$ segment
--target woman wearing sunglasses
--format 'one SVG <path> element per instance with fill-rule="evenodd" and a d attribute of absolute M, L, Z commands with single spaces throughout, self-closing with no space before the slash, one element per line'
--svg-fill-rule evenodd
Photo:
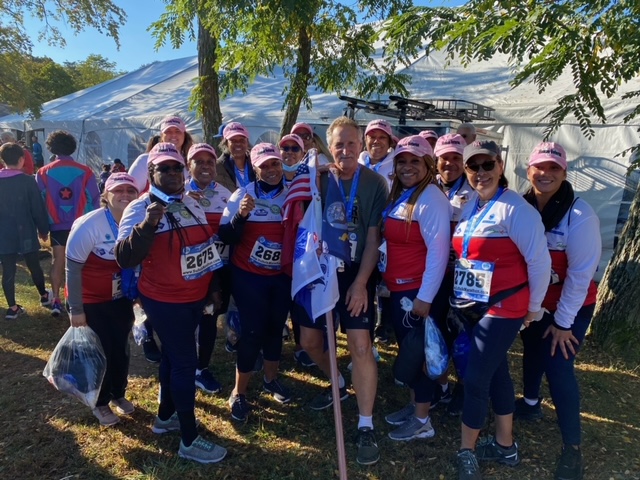
<path fill-rule="evenodd" d="M 539 396 L 543 373 L 547 378 L 552 400 L 555 407 L 563 443 L 562 453 L 556 466 L 555 479 L 577 480 L 582 478 L 580 411 L 580 393 L 574 370 L 574 361 L 588 329 L 595 308 L 597 289 L 593 279 L 601 254 L 601 242 L 599 220 L 592 208 L 583 200 L 577 197 L 567 179 L 567 156 L 562 146 L 552 142 L 544 142 L 536 146 L 530 157 L 527 175 L 532 186 L 523 197 L 541 214 L 552 260 L 551 282 L 542 305 L 546 310 L 542 319 L 520 333 L 524 348 L 523 359 L 523 377 L 524 397 L 516 402 L 514 417 L 532 421 L 543 416 Z"/>
<path fill-rule="evenodd" d="M 148 161 L 150 190 L 128 206 L 120 223 L 115 252 L 117 263 L 125 269 L 142 264 L 138 287 L 141 303 L 162 344 L 162 356 L 159 369 L 160 389 L 160 405 L 152 429 L 157 434 L 180 430 L 181 438 L 178 455 L 202 463 L 216 463 L 226 456 L 225 449 L 199 436 L 196 429 L 195 400 L 197 358 L 194 332 L 201 318 L 205 304 L 210 295 L 209 291 L 214 270 L 222 265 L 214 243 L 213 234 L 203 211 L 196 200 L 184 194 L 184 159 L 173 143 L 160 142 L 150 151 Z"/>
<path fill-rule="evenodd" d="M 282 159 L 282 166 L 284 173 L 284 181 L 285 187 L 289 185 L 295 176 L 298 167 L 302 161 L 305 154 L 304 143 L 301 137 L 296 134 L 290 134 L 283 136 L 278 145 Z"/>
<path fill-rule="evenodd" d="M 477 460 L 492 461 L 511 466 L 520 463 L 518 448 L 512 437 L 512 425 L 514 406 L 514 390 L 508 367 L 507 352 L 521 327 L 540 317 L 542 303 L 549 281 L 551 262 L 540 216 L 520 195 L 508 189 L 500 148 L 494 141 L 476 141 L 466 146 L 463 154 L 464 166 L 469 184 L 477 191 L 478 199 L 463 206 L 460 221 L 454 232 L 452 243 L 457 256 L 454 273 L 454 294 L 456 298 L 488 304 L 490 296 L 512 289 L 511 294 L 489 308 L 486 314 L 474 325 L 466 324 L 465 328 L 471 341 L 468 364 L 464 377 L 465 391 L 462 416 L 461 443 L 458 458 L 459 479 L 477 480 L 482 478 Z M 496 431 L 495 437 L 484 438 L 476 445 L 480 429 L 485 423 L 490 398 L 495 417 Z"/>

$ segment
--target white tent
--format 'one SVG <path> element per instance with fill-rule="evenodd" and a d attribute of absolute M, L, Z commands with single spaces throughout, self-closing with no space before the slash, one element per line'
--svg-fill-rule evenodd
<path fill-rule="evenodd" d="M 68 130 L 81 140 L 77 158 L 97 170 L 102 162 L 119 158 L 129 163 L 143 150 L 148 138 L 157 133 L 160 121 L 165 115 L 178 113 L 186 120 L 189 131 L 198 136 L 202 127 L 189 108 L 189 97 L 198 73 L 196 56 L 182 59 L 155 63 L 97 86 L 45 103 L 41 119 L 33 120 L 17 115 L 0 117 L 0 129 L 42 132 L 41 139 L 57 128 Z M 442 54 L 436 52 L 416 59 L 405 71 L 413 77 L 409 97 L 418 99 L 453 98 L 475 102 L 495 109 L 495 120 L 478 126 L 501 137 L 512 187 L 522 191 L 526 186 L 526 163 L 528 155 L 541 138 L 546 125 L 544 118 L 557 104 L 558 98 L 574 89 L 569 73 L 540 95 L 531 83 L 512 90 L 508 82 L 514 77 L 504 57 L 499 55 L 486 62 L 474 62 L 466 68 L 455 61 L 448 64 Z M 620 99 L 625 91 L 640 90 L 640 81 L 635 81 L 623 87 L 619 95 L 603 102 L 608 124 L 594 123 L 595 136 L 591 141 L 584 137 L 576 120 L 570 117 L 552 138 L 564 146 L 569 156 L 569 179 L 579 194 L 595 208 L 601 220 L 604 247 L 602 267 L 610 257 L 617 231 L 626 218 L 630 198 L 622 199 L 626 184 L 628 198 L 635 192 L 636 184 L 629 183 L 625 175 L 630 160 L 616 155 L 640 141 L 638 120 L 626 125 L 622 118 L 634 108 L 634 101 Z M 246 94 L 238 93 L 222 101 L 223 121 L 240 120 L 250 130 L 252 143 L 278 133 L 283 115 L 281 108 L 285 78 L 277 69 L 273 78 L 258 77 Z M 316 125 L 319 131 L 344 111 L 345 105 L 335 94 L 312 91 L 313 111 L 302 108 L 298 119 Z M 432 122 L 428 125 L 440 124 L 442 134 L 457 122 Z M 407 121 L 407 128 L 423 128 L 428 123 Z M 360 111 L 356 117 L 364 122 L 373 117 Z"/>

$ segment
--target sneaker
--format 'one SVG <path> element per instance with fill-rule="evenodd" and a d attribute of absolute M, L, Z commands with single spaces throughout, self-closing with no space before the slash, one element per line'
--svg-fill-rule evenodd
<path fill-rule="evenodd" d="M 458 472 L 458 480 L 482 480 L 479 465 L 473 451 L 469 449 L 459 450 L 457 454 Z"/>
<path fill-rule="evenodd" d="M 5 319 L 9 320 L 13 320 L 18 318 L 18 316 L 26 314 L 26 310 L 21 306 L 17 304 L 15 309 L 9 308 L 6 311 Z"/>
<path fill-rule="evenodd" d="M 575 449 L 571 446 L 563 446 L 562 452 L 557 464 L 554 477 L 555 480 L 581 480 L 583 476 L 582 458 L 580 449 Z"/>
<path fill-rule="evenodd" d="M 281 384 L 279 380 L 276 378 L 270 382 L 263 381 L 263 388 L 266 392 L 271 393 L 276 401 L 280 403 L 289 403 L 291 400 L 291 394 L 288 388 Z"/>
<path fill-rule="evenodd" d="M 53 317 L 57 317 L 61 314 L 63 310 L 63 306 L 58 298 L 55 298 L 52 303 L 51 306 L 51 314 Z"/>
<path fill-rule="evenodd" d="M 163 434 L 173 432 L 180 431 L 180 424 L 179 417 L 175 411 L 168 420 L 162 420 L 157 416 L 155 417 L 153 425 L 151 429 L 153 433 L 158 434 Z M 200 421 L 196 418 L 196 427 L 200 426 Z"/>
<path fill-rule="evenodd" d="M 516 467 L 520 462 L 520 458 L 517 443 L 514 441 L 513 445 L 506 449 L 498 445 L 494 437 L 490 436 L 479 439 L 476 449 L 476 456 L 479 461 L 492 461 L 509 466 Z"/>
<path fill-rule="evenodd" d="M 392 425 L 402 425 L 408 420 L 412 417 L 414 417 L 415 409 L 415 405 L 411 403 L 404 407 L 400 410 L 385 416 L 385 421 Z"/>
<path fill-rule="evenodd" d="M 543 416 L 541 406 L 541 402 L 542 398 L 539 398 L 537 404 L 532 406 L 532 405 L 527 404 L 524 398 L 520 398 L 515 401 L 514 419 L 529 421 L 534 421 L 542 418 Z"/>
<path fill-rule="evenodd" d="M 294 352 L 294 355 L 295 359 L 301 366 L 306 367 L 312 367 L 316 365 L 316 364 L 305 350 L 301 350 Z"/>
<path fill-rule="evenodd" d="M 434 389 L 434 393 L 430 408 L 433 408 L 439 405 L 445 405 L 450 403 L 452 399 L 453 395 L 453 390 L 450 383 L 446 391 L 442 391 L 441 385 L 437 384 Z"/>
<path fill-rule="evenodd" d="M 235 353 L 237 350 L 235 345 L 233 344 L 228 340 L 226 340 L 225 345 L 225 350 L 229 353 Z"/>
<path fill-rule="evenodd" d="M 451 399 L 447 405 L 447 411 L 449 415 L 454 416 L 460 416 L 462 413 L 464 402 L 464 386 L 457 382 L 453 390 Z"/>
<path fill-rule="evenodd" d="M 218 393 L 222 391 L 222 386 L 210 372 L 207 367 L 206 369 L 201 370 L 200 374 L 196 374 L 195 381 L 196 387 L 206 393 L 210 394 L 214 394 Z"/>
<path fill-rule="evenodd" d="M 51 290 L 47 290 L 45 294 L 40 296 L 40 305 L 43 307 L 47 307 L 51 306 L 52 302 L 51 300 L 52 292 Z"/>
<path fill-rule="evenodd" d="M 331 407 L 333 404 L 332 387 L 328 386 L 322 393 L 318 395 L 310 402 L 309 407 L 313 410 L 319 411 Z M 350 397 L 345 384 L 345 386 L 339 389 L 340 396 L 340 400 L 343 401 Z"/>
<path fill-rule="evenodd" d="M 412 416 L 407 421 L 398 428 L 389 433 L 388 435 L 390 439 L 398 441 L 407 441 L 422 438 L 431 438 L 435 436 L 435 431 L 432 426 L 430 419 L 427 419 L 426 423 L 423 424 L 417 417 Z"/>
<path fill-rule="evenodd" d="M 156 342 L 153 337 L 150 337 L 142 344 L 145 357 L 148 362 L 153 363 L 160 363 L 162 355 L 160 350 Z"/>
<path fill-rule="evenodd" d="M 114 414 L 109 405 L 104 405 L 93 409 L 92 412 L 99 421 L 102 426 L 111 426 L 121 422 L 118 416 Z"/>
<path fill-rule="evenodd" d="M 356 459 L 358 464 L 363 465 L 372 465 L 378 462 L 380 458 L 380 453 L 374 433 L 373 429 L 367 427 L 363 427 L 358 430 L 356 442 L 357 448 L 357 454 Z"/>
<path fill-rule="evenodd" d="M 186 447 L 181 440 L 178 453 L 180 457 L 205 464 L 210 463 L 216 463 L 224 459 L 227 453 L 226 449 L 209 441 L 205 440 L 200 436 L 198 436 L 189 447 Z"/>
<path fill-rule="evenodd" d="M 130 401 L 123 397 L 121 398 L 112 400 L 110 403 L 111 406 L 115 408 L 118 413 L 124 415 L 131 415 L 135 411 L 135 407 Z"/>
<path fill-rule="evenodd" d="M 375 329 L 374 338 L 374 342 L 382 344 L 387 344 L 389 341 L 389 336 L 387 332 L 385 327 L 382 325 L 378 325 Z"/>
<path fill-rule="evenodd" d="M 246 401 L 245 395 L 241 394 L 236 395 L 232 394 L 229 399 L 228 403 L 231 409 L 231 415 L 234 420 L 241 422 L 247 421 L 247 417 L 250 411 L 250 408 Z"/>

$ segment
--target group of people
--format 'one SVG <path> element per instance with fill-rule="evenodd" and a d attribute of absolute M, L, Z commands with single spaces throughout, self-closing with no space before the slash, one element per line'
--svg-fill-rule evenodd
<path fill-rule="evenodd" d="M 318 155 L 318 185 L 323 202 L 335 174 L 345 207 L 351 259 L 338 273 L 340 298 L 335 308 L 337 324 L 345 333 L 352 362 L 351 380 L 358 404 L 357 462 L 369 466 L 381 459 L 373 419 L 378 377 L 373 337 L 383 334 L 376 322 L 376 304 L 395 333 L 401 354 L 406 335 L 432 317 L 450 348 L 462 330 L 470 339 L 467 368 L 454 389 L 460 392 L 462 420 L 458 465 L 459 479 L 481 479 L 478 460 L 516 466 L 521 460 L 512 432 L 513 418 L 536 419 L 542 415 L 540 393 L 542 377 L 546 374 L 563 441 L 555 479 L 582 478 L 579 393 L 573 365 L 593 313 L 596 292 L 593 278 L 601 251 L 598 218 L 588 204 L 576 196 L 566 178 L 568 164 L 565 149 L 553 142 L 541 142 L 530 155 L 527 174 L 532 187 L 523 195 L 508 188 L 501 148 L 493 141 L 477 140 L 474 125 L 462 124 L 457 133 L 441 135 L 429 130 L 399 140 L 386 120 L 373 120 L 363 134 L 357 122 L 342 116 L 328 126 L 326 155 Z M 125 398 L 129 358 L 128 334 L 133 323 L 133 301 L 139 301 L 162 345 L 158 351 L 160 388 L 158 412 L 152 428 L 154 433 L 181 432 L 179 456 L 207 464 L 223 460 L 227 450 L 197 434 L 194 411 L 196 387 L 213 394 L 223 389 L 209 369 L 219 318 L 234 300 L 240 320 L 235 382 L 228 401 L 232 419 L 244 422 L 252 411 L 247 396 L 257 359 L 264 358 L 263 389 L 280 403 L 289 403 L 293 394 L 278 374 L 284 324 L 291 317 L 296 344 L 296 358 L 319 368 L 329 380 L 331 369 L 325 318 L 310 319 L 306 311 L 291 300 L 291 278 L 282 268 L 283 207 L 290 186 L 311 148 L 322 148 L 312 126 L 300 122 L 276 144 L 264 143 L 250 147 L 248 130 L 238 121 L 224 125 L 221 157 L 210 144 L 194 143 L 180 117 L 165 118 L 160 135 L 126 172 L 110 174 L 99 197 L 87 184 L 51 185 L 68 176 L 42 175 L 37 184 L 59 195 L 46 197 L 50 226 L 41 211 L 37 230 L 41 238 L 51 231 L 56 267 L 56 246 L 66 246 L 67 286 L 71 325 L 90 325 L 99 335 L 107 356 L 107 371 L 94 414 L 102 425 L 113 425 L 136 408 Z M 408 405 L 383 417 L 395 427 L 388 435 L 393 440 L 404 441 L 436 435 L 429 409 L 454 398 L 446 375 L 432 380 L 422 368 L 409 383 Z M 516 402 L 506 352 L 520 331 L 523 343 L 524 396 Z M 51 224 L 53 207 L 64 201 L 64 191 L 81 192 L 102 205 L 86 202 Z M 72 162 L 68 134 L 56 131 L 46 142 L 60 162 Z M 496 436 L 477 439 L 488 412 L 489 399 L 495 415 Z M 485 306 L 478 321 L 451 314 L 463 304 Z M 125 295 L 122 288 L 123 270 L 135 270 L 138 296 Z M 311 409 L 330 408 L 334 400 L 330 386 L 311 401 Z M 340 401 L 348 398 L 346 378 L 338 374 Z M 3 146 L 0 153 L 16 169 L 20 161 Z M 33 279 L 45 302 L 49 297 L 36 274 Z M 80 207 L 92 211 L 71 221 Z M 58 305 L 57 282 L 50 300 Z"/>

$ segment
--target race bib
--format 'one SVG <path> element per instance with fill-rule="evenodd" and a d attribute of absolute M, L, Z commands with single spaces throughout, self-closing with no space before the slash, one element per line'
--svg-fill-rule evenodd
<path fill-rule="evenodd" d="M 281 257 L 282 243 L 271 242 L 260 236 L 256 241 L 250 255 L 249 262 L 258 267 L 270 270 L 280 270 L 281 266 Z"/>
<path fill-rule="evenodd" d="M 120 272 L 112 274 L 112 299 L 114 300 L 122 298 L 123 294 L 122 289 L 122 280 L 121 273 Z"/>
<path fill-rule="evenodd" d="M 229 253 L 230 247 L 226 244 L 221 241 L 218 235 L 214 235 L 213 238 L 216 249 L 222 261 L 225 266 L 229 261 Z"/>
<path fill-rule="evenodd" d="M 455 262 L 454 281 L 454 297 L 483 302 L 489 302 L 492 277 L 495 265 L 494 263 L 477 260 L 460 259 Z"/>
<path fill-rule="evenodd" d="M 214 239 L 212 237 L 209 241 L 193 246 L 183 248 L 181 255 L 181 265 L 182 275 L 185 280 L 192 280 L 197 279 L 208 273 L 220 268 L 223 264 L 215 245 Z"/>
<path fill-rule="evenodd" d="M 378 270 L 382 273 L 386 272 L 387 262 L 387 243 L 385 239 L 380 246 L 379 245 L 378 249 L 380 253 L 379 255 Z"/>

